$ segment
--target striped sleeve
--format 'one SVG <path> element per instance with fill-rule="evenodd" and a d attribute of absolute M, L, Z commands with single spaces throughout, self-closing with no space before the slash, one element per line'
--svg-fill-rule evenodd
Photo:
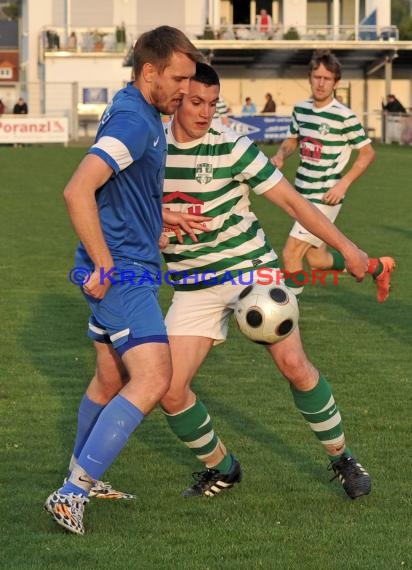
<path fill-rule="evenodd" d="M 371 141 L 368 136 L 367 136 L 363 127 L 356 116 L 357 115 L 351 114 L 345 119 L 342 133 L 346 138 L 351 148 L 358 149 L 372 142 Z"/>
<path fill-rule="evenodd" d="M 248 137 L 242 137 L 237 140 L 235 145 L 232 150 L 232 156 L 234 160 L 232 167 L 232 177 L 239 181 L 246 181 L 250 188 L 258 195 L 264 193 L 277 184 L 283 175 L 270 161 L 266 155 L 261 151 L 257 147 Z"/>

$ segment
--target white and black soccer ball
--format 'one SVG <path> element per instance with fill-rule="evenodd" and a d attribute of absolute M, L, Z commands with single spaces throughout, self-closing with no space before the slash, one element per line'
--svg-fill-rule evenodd
<path fill-rule="evenodd" d="M 289 336 L 298 324 L 299 316 L 298 302 L 294 294 L 283 285 L 265 285 L 256 283 L 247 287 L 241 292 L 235 306 L 234 315 L 240 331 L 248 338 L 256 343 L 271 344 L 278 342 Z"/>

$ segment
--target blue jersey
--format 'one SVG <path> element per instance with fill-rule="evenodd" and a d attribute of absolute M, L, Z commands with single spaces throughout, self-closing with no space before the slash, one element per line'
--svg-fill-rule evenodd
<path fill-rule="evenodd" d="M 160 255 L 158 242 L 162 229 L 162 195 L 167 147 L 162 122 L 158 111 L 146 101 L 140 91 L 130 82 L 125 89 L 120 90 L 106 108 L 99 125 L 95 141 L 88 153 L 100 156 L 113 170 L 113 175 L 96 193 L 96 198 L 100 221 L 106 242 L 114 260 L 127 260 L 140 264 L 148 270 L 156 271 L 160 269 Z M 82 258 L 87 260 L 87 255 L 81 243 L 78 252 Z"/>

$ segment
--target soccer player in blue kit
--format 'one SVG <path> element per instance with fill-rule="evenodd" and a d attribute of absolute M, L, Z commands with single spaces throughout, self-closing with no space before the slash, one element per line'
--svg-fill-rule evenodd
<path fill-rule="evenodd" d="M 189 83 L 201 55 L 183 33 L 169 26 L 161 26 L 140 36 L 134 47 L 134 81 L 118 92 L 103 114 L 94 143 L 66 186 L 64 196 L 70 217 L 80 241 L 76 256 L 76 265 L 88 268 L 91 277 L 83 285 L 83 292 L 91 310 L 88 333 L 96 349 L 96 371 L 79 406 L 77 433 L 68 476 L 61 487 L 47 498 L 44 508 L 60 526 L 76 534 L 84 534 L 83 513 L 91 490 L 121 451 L 136 428 L 166 392 L 170 383 L 172 368 L 167 335 L 157 295 L 156 277 L 161 267 L 159 245 L 163 224 L 180 227 L 196 240 L 193 230 L 209 218 L 162 211 L 162 191 L 167 147 L 160 113 L 172 115 L 189 89 Z M 139 276 L 153 274 L 153 283 L 146 279 L 139 283 Z"/>

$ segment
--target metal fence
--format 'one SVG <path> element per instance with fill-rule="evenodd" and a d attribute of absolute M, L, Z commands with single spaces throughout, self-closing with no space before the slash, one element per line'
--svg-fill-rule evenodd
<path fill-rule="evenodd" d="M 412 145 L 412 114 L 392 113 L 383 113 L 383 128 L 382 139 L 384 143 L 388 144 L 395 143 Z"/>
<path fill-rule="evenodd" d="M 107 103 L 117 91 L 125 85 L 121 82 L 92 82 L 88 80 L 87 84 L 83 82 L 37 82 L 8 84 L 5 88 L 0 87 L 0 98 L 8 103 L 6 113 L 12 113 L 12 106 L 22 94 L 29 106 L 29 113 L 37 116 L 58 117 L 64 117 L 68 119 L 70 140 L 77 140 L 82 137 L 91 137 L 95 134 L 100 117 Z M 412 113 L 402 114 L 372 112 L 365 113 L 364 123 L 368 125 L 368 133 L 371 138 L 387 143 L 412 144 Z M 249 126 L 247 130 L 249 134 L 256 129 L 254 124 Z M 244 117 L 236 117 L 242 124 L 248 122 Z M 236 128 L 240 126 L 234 121 Z M 257 121 L 259 116 L 252 120 Z"/>

